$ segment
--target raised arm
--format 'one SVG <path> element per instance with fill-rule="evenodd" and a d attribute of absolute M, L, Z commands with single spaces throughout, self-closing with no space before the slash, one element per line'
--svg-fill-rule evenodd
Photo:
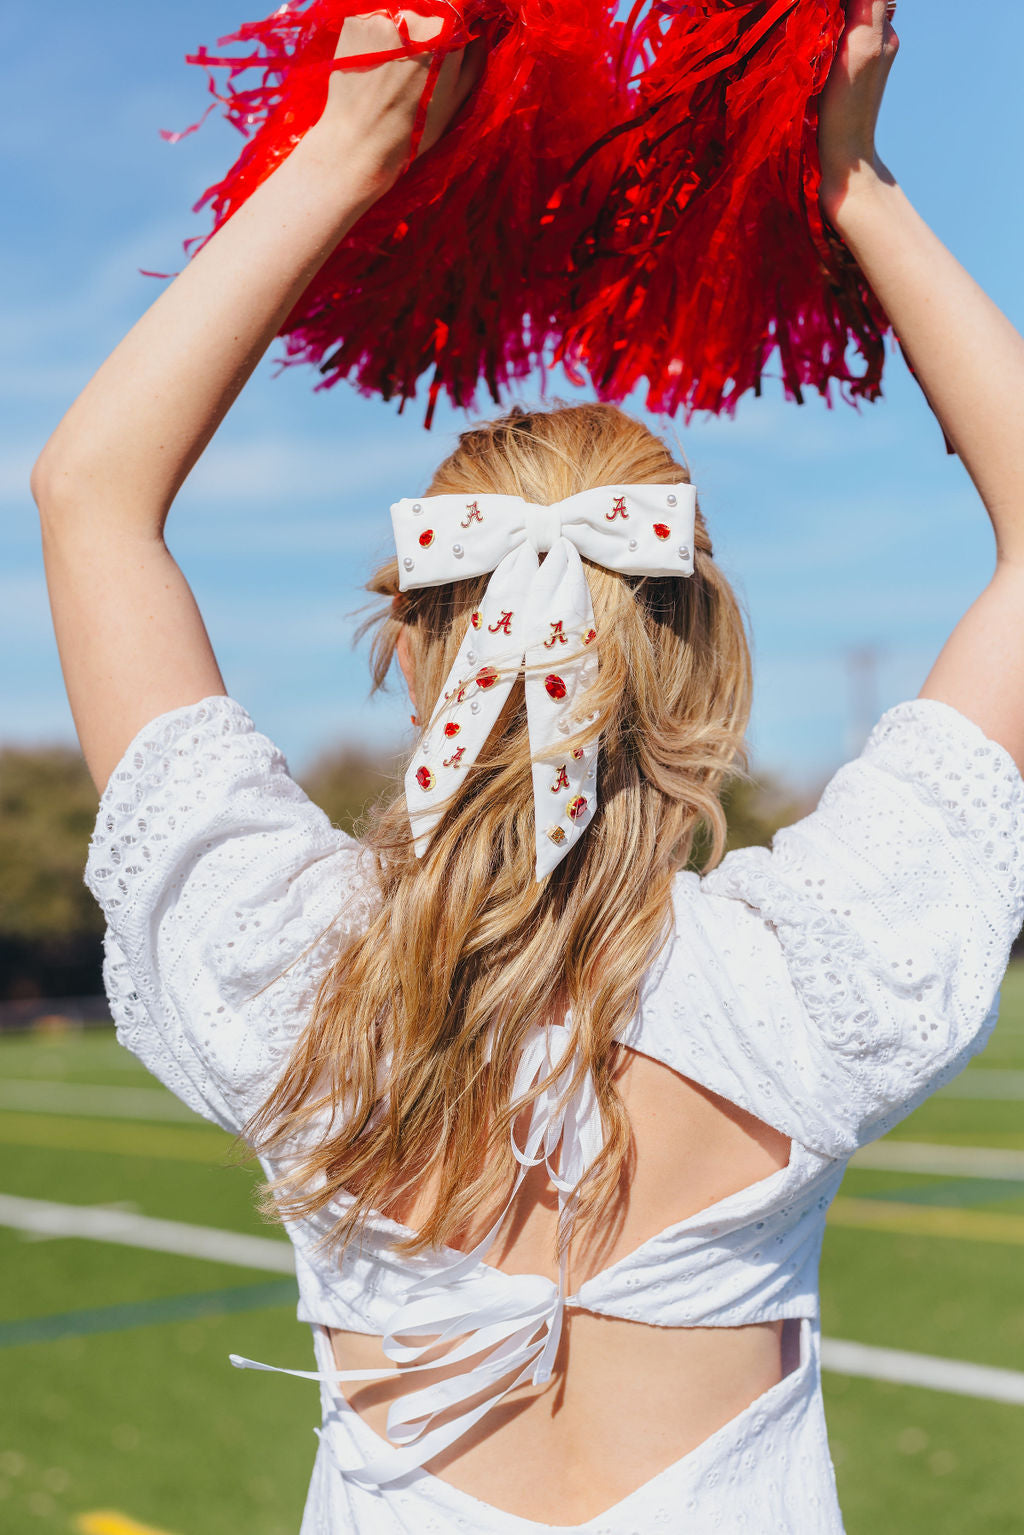
<path fill-rule="evenodd" d="M 884 307 L 930 401 L 986 506 L 995 532 L 996 564 L 993 579 L 953 632 L 924 685 L 921 695 L 951 704 L 1004 746 L 1024 769 L 1024 339 L 921 219 L 876 152 L 875 129 L 884 87 L 899 44 L 892 27 L 893 6 L 882 0 L 848 0 L 847 33 L 823 100 L 821 125 L 822 199 L 824 210 L 853 252 Z"/>
<path fill-rule="evenodd" d="M 90 772 L 101 790 L 135 733 L 160 713 L 225 690 L 192 590 L 163 542 L 165 522 L 174 498 L 302 291 L 357 218 L 395 181 L 405 160 L 429 57 L 334 75 L 324 116 L 284 163 L 225 225 L 144 315 L 76 400 L 44 449 L 33 474 L 53 617 L 72 712 Z M 446 59 L 431 105 L 423 147 L 437 138 L 470 89 L 473 70 L 460 53 Z M 394 24 L 380 15 L 346 23 L 341 46 L 351 54 L 395 46 Z M 411 32 L 432 26 L 423 17 L 409 16 Z"/>

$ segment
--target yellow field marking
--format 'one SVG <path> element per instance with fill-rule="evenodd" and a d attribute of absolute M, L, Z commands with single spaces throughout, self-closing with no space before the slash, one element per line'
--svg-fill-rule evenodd
<path fill-rule="evenodd" d="M 142 1524 L 116 1511 L 98 1511 L 78 1515 L 74 1528 L 81 1535 L 168 1535 L 168 1532 L 158 1530 L 151 1526 Z"/>
<path fill-rule="evenodd" d="M 234 1143 L 229 1135 L 212 1127 L 180 1128 L 130 1123 L 79 1120 L 5 1112 L 0 1115 L 0 1144 L 59 1150 L 106 1153 L 125 1156 L 213 1163 L 224 1161 Z"/>
<path fill-rule="evenodd" d="M 851 1197 L 838 1199 L 831 1208 L 828 1219 L 830 1225 L 904 1234 L 1024 1246 L 1024 1215 L 1008 1214 Z"/>

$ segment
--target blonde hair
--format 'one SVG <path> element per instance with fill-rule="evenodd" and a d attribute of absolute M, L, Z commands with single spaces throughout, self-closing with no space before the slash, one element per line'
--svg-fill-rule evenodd
<path fill-rule="evenodd" d="M 726 831 L 719 797 L 726 773 L 742 752 L 750 699 L 750 662 L 742 615 L 729 584 L 715 564 L 703 518 L 698 512 L 694 577 L 630 578 L 587 563 L 598 635 L 600 669 L 584 703 L 598 717 L 583 735 L 601 735 L 600 803 L 590 827 L 546 881 L 535 882 L 533 798 L 522 679 L 516 683 L 487 745 L 440 821 L 423 860 L 414 857 L 403 794 L 374 815 L 366 840 L 374 851 L 379 900 L 367 929 L 345 941 L 319 991 L 309 1023 L 277 1087 L 248 1130 L 259 1151 L 291 1152 L 291 1170 L 272 1186 L 276 1207 L 288 1218 L 328 1217 L 331 1239 L 348 1242 L 371 1212 L 399 1208 L 426 1185 L 437 1189 L 432 1208 L 402 1251 L 449 1245 L 502 1208 L 515 1173 L 509 1129 L 545 1084 L 513 1102 L 516 1065 L 531 1028 L 569 1009 L 579 1065 L 570 1093 L 590 1070 L 601 1112 L 605 1148 L 577 1191 L 575 1231 L 606 1214 L 629 1164 L 632 1135 L 615 1083 L 616 1039 L 636 1011 L 643 976 L 670 934 L 672 877 L 689 860 L 698 828 L 711 849 L 707 867 L 720 859 Z M 593 404 L 511 415 L 469 430 L 436 472 L 427 494 L 499 492 L 549 504 L 591 487 L 630 483 L 688 483 L 688 474 L 646 427 L 611 406 Z M 421 719 L 430 720 L 487 578 L 409 592 L 380 613 L 372 651 L 374 686 L 383 687 L 404 629 Z M 397 561 L 375 574 L 368 589 L 392 600 L 399 594 Z"/>

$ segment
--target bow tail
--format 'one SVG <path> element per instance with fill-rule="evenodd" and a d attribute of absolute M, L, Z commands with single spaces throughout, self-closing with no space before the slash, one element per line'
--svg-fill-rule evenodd
<path fill-rule="evenodd" d="M 583 564 L 575 545 L 564 535 L 553 545 L 532 583 L 527 617 L 529 644 L 526 654 L 526 695 L 531 749 L 536 830 L 536 876 L 539 881 L 549 874 L 578 840 L 594 816 L 597 803 L 598 741 L 594 740 L 572 750 L 567 742 L 595 717 L 581 709 L 581 696 L 597 675 L 596 633 L 590 590 Z"/>
<path fill-rule="evenodd" d="M 512 551 L 496 566 L 478 609 L 474 613 L 440 697 L 405 776 L 405 792 L 417 857 L 424 857 L 433 832 L 490 735 L 523 665 L 526 597 L 538 566 L 536 553 L 527 544 Z"/>

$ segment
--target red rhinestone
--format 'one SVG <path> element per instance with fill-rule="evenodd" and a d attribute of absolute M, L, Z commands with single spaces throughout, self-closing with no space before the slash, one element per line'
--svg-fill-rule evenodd
<path fill-rule="evenodd" d="M 549 674 L 545 680 L 545 688 L 551 698 L 557 701 L 565 698 L 567 691 L 566 685 L 563 679 L 555 674 Z"/>
<path fill-rule="evenodd" d="M 597 638 L 597 630 L 591 627 L 586 633 L 583 638 L 584 645 L 591 645 Z"/>
<path fill-rule="evenodd" d="M 475 680 L 481 689 L 488 689 L 494 685 L 498 680 L 498 673 L 493 668 L 484 666 L 478 673 Z"/>
<path fill-rule="evenodd" d="M 658 538 L 665 541 L 671 537 L 671 530 L 668 525 L 661 523 L 656 523 L 653 527 L 653 531 Z"/>
<path fill-rule="evenodd" d="M 424 791 L 428 791 L 433 788 L 435 781 L 435 775 L 425 764 L 417 770 L 415 777 L 418 784 Z"/>
<path fill-rule="evenodd" d="M 434 537 L 434 531 L 428 529 L 419 535 L 419 544 L 423 547 L 428 547 L 432 544 Z"/>
<path fill-rule="evenodd" d="M 473 628 L 478 630 L 482 624 L 482 614 L 478 611 L 474 611 L 471 616 L 471 623 Z"/>
<path fill-rule="evenodd" d="M 461 731 L 461 726 L 456 722 L 447 722 L 444 727 L 444 735 L 449 738 L 455 737 Z"/>
<path fill-rule="evenodd" d="M 584 756 L 584 749 L 579 747 L 572 749 L 572 757 L 576 760 L 581 760 Z"/>
<path fill-rule="evenodd" d="M 575 821 L 584 815 L 588 807 L 588 802 L 585 796 L 579 795 L 570 801 L 567 807 L 567 814 L 571 820 Z"/>

